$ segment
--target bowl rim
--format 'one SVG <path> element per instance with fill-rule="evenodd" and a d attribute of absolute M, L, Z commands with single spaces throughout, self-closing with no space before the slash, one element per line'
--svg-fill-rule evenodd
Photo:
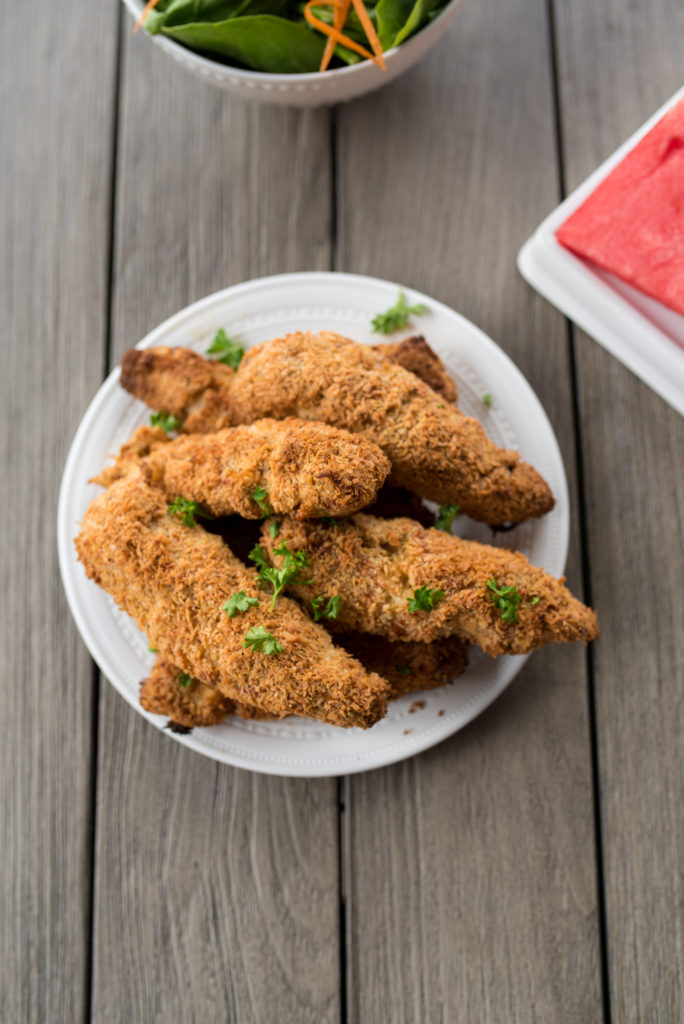
<path fill-rule="evenodd" d="M 316 88 L 327 88 L 335 82 L 340 82 L 353 73 L 377 67 L 366 58 L 353 65 L 329 69 L 324 72 L 274 73 L 241 68 L 206 57 L 172 39 L 160 33 L 150 38 L 173 56 L 180 55 L 209 75 L 231 76 L 247 85 L 256 81 L 287 85 L 310 85 Z M 447 0 L 445 6 L 434 19 L 403 43 L 383 53 L 389 71 L 390 62 L 394 65 L 399 54 L 407 52 L 427 32 L 431 32 L 442 20 L 447 13 L 460 7 L 464 0 Z M 134 18 L 138 19 L 145 5 L 144 0 L 121 0 Z M 380 68 L 376 68 L 378 75 L 383 73 Z"/>

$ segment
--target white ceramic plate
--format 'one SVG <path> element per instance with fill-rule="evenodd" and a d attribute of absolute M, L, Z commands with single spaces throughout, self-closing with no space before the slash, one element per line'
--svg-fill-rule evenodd
<path fill-rule="evenodd" d="M 574 254 L 560 245 L 555 236 L 557 230 L 637 143 L 684 95 L 683 87 L 576 190 L 547 217 L 519 253 L 518 266 L 522 274 L 540 293 L 593 337 L 684 416 L 684 317 Z"/>
<path fill-rule="evenodd" d="M 521 656 L 492 659 L 473 649 L 468 671 L 451 685 L 420 695 L 425 707 L 411 712 L 412 696 L 391 703 L 388 716 L 369 731 L 339 729 L 306 720 L 291 719 L 275 723 L 231 719 L 216 727 L 195 729 L 186 737 L 166 732 L 175 741 L 222 762 L 270 774 L 311 777 L 352 773 L 386 765 L 424 750 L 460 729 L 494 700 L 511 681 L 527 659 Z M 391 337 L 395 340 L 421 329 L 458 382 L 460 407 L 479 417 L 496 443 L 516 449 L 545 476 L 557 500 L 554 511 L 539 521 L 525 523 L 509 533 L 493 535 L 488 528 L 461 517 L 454 526 L 461 535 L 521 550 L 537 565 L 557 576 L 565 569 L 569 524 L 567 486 L 561 456 L 550 423 L 533 391 L 508 357 L 468 320 L 428 297 L 406 289 L 410 303 L 424 302 L 427 312 L 408 329 Z M 100 388 L 77 431 L 64 471 L 58 513 L 58 540 L 61 571 L 68 600 L 82 637 L 101 670 L 136 711 L 161 728 L 166 719 L 145 713 L 138 704 L 139 685 L 154 663 L 144 635 L 84 573 L 75 556 L 73 541 L 88 503 L 101 489 L 87 483 L 137 426 L 147 421 L 150 411 L 120 388 L 117 368 Z M 185 345 L 203 353 L 219 326 L 243 340 L 246 346 L 298 329 L 331 329 L 369 345 L 383 339 L 370 331 L 371 316 L 395 304 L 397 285 L 366 277 L 329 273 L 300 273 L 259 279 L 212 295 L 176 314 L 149 334 L 138 347 Z M 493 396 L 492 408 L 486 408 L 480 397 L 487 392 Z"/>

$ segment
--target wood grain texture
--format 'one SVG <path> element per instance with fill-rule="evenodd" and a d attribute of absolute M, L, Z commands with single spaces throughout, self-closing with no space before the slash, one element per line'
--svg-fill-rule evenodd
<path fill-rule="evenodd" d="M 92 668 L 68 612 L 58 573 L 55 528 L 59 481 L 71 437 L 99 380 L 104 359 L 108 212 L 117 10 L 104 0 L 95 0 L 85 20 L 77 3 L 41 3 L 10 5 L 4 10 L 0 49 L 0 236 L 0 306 L 3 318 L 0 451 L 7 510 L 0 520 L 2 689 L 0 797 L 0 930 L 0 1018 L 4 1021 L 81 1020 L 87 1004 L 90 891 Z"/>
<path fill-rule="evenodd" d="M 577 351 L 591 588 L 602 622 L 603 640 L 594 650 L 610 997 L 614 1021 L 662 1022 L 680 1020 L 684 1002 L 684 761 L 682 754 L 684 719 L 684 420 L 596 343 L 578 332 Z M 681 86 L 684 10 L 676 0 L 658 0 L 646 7 L 605 0 L 591 5 L 557 5 L 561 111 L 567 188 L 573 188 Z"/>
<path fill-rule="evenodd" d="M 350 779 L 347 785 L 346 882 L 348 948 L 348 1002 L 352 1021 L 596 1021 L 602 1018 L 596 874 L 585 651 L 579 647 L 535 653 L 507 694 L 465 732 L 404 765 Z M 339 112 L 339 269 L 367 272 L 419 287 L 471 317 L 511 354 L 535 388 L 553 421 L 570 479 L 574 531 L 569 558 L 569 585 L 581 594 L 571 394 L 566 330 L 561 319 L 523 284 L 514 265 L 518 248 L 558 198 L 550 61 L 544 2 L 519 0 L 512 3 L 466 4 L 446 39 L 416 68 L 390 89 Z"/>
<path fill-rule="evenodd" d="M 93 1020 L 301 1021 L 315 1023 L 339 1020 L 339 893 L 337 788 L 334 780 L 294 781 L 249 774 L 221 766 L 181 748 L 141 719 L 104 682 L 100 705 Z M 243 104 L 197 82 L 156 50 L 144 36 L 132 38 L 125 22 L 115 264 L 113 360 L 163 318 L 211 291 L 247 278 L 276 272 L 329 267 L 331 205 L 328 113 L 283 111 Z"/>

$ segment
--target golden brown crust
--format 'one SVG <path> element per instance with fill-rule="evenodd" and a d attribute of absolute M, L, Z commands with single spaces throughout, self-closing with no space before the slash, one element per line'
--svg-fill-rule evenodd
<path fill-rule="evenodd" d="M 168 512 L 163 494 L 134 475 L 112 485 L 89 506 L 75 544 L 87 575 L 109 592 L 151 640 L 181 671 L 219 689 L 225 696 L 276 715 L 297 714 L 342 726 L 368 727 L 385 714 L 389 686 L 378 675 L 369 674 L 346 653 L 334 647 L 326 631 L 312 622 L 295 602 L 281 597 L 271 611 L 269 597 L 259 590 L 255 573 L 242 565 L 219 537 L 207 533 L 198 525 L 189 528 Z M 247 630 L 261 625 L 282 644 L 282 651 L 271 656 L 242 646 Z M 240 590 L 259 601 L 259 605 L 230 619 L 222 607 L 230 595 Z"/>
<path fill-rule="evenodd" d="M 335 627 L 379 634 L 393 640 L 428 642 L 454 634 L 492 654 L 523 653 L 552 642 L 588 641 L 599 635 L 595 612 L 581 604 L 560 581 L 531 565 L 522 554 L 461 539 L 436 529 L 426 529 L 410 519 L 384 520 L 360 513 L 333 526 L 314 520 L 300 522 L 287 518 L 281 521 L 277 545 L 284 543 L 292 550 L 306 550 L 308 557 L 307 577 L 313 582 L 289 588 L 310 607 L 313 596 L 341 597 Z M 486 581 L 494 580 L 498 587 L 515 586 L 521 598 L 517 622 L 505 624 Z M 445 592 L 433 610 L 409 613 L 408 600 L 421 586 Z M 279 565 L 281 558 L 273 555 L 274 543 L 265 524 L 261 540 L 272 562 Z"/>
<path fill-rule="evenodd" d="M 122 385 L 150 406 L 184 418 L 183 432 L 209 432 L 229 424 L 248 423 L 266 417 L 319 420 L 367 437 L 380 446 L 392 463 L 392 483 L 440 503 L 458 504 L 463 513 L 493 525 L 544 515 L 553 507 L 554 499 L 543 478 L 515 452 L 499 448 L 490 441 L 478 421 L 464 415 L 410 371 L 382 356 L 380 352 L 330 332 L 293 334 L 258 345 L 246 354 L 237 373 L 185 349 L 163 348 L 125 353 L 122 365 Z M 211 395 L 219 412 L 214 416 Z"/>
<path fill-rule="evenodd" d="M 184 435 L 151 453 L 144 461 L 151 474 L 150 479 L 172 497 L 180 496 L 194 500 L 215 517 L 235 513 L 245 518 L 263 518 L 264 508 L 253 496 L 260 488 L 267 496 L 261 500 L 275 513 L 307 517 L 348 515 L 371 503 L 390 469 L 390 462 L 378 447 L 364 438 L 325 424 L 288 418 L 282 421 L 263 419 L 251 425 L 225 429 L 213 434 Z"/>
<path fill-rule="evenodd" d="M 129 439 L 121 447 L 112 465 L 106 467 L 96 476 L 89 481 L 104 487 L 109 487 L 118 480 L 127 476 L 132 472 L 136 472 L 142 460 L 166 445 L 170 443 L 170 438 L 161 428 L 144 425 L 135 430 Z"/>
<path fill-rule="evenodd" d="M 214 687 L 210 687 L 196 679 L 191 679 L 187 686 L 182 685 L 183 675 L 177 666 L 160 656 L 158 657 L 150 674 L 142 684 L 139 697 L 141 706 L 149 712 L 168 716 L 176 724 L 189 728 L 214 725 L 222 721 L 225 717 L 233 712 L 234 702 L 224 696 Z"/>
<path fill-rule="evenodd" d="M 295 333 L 253 347 L 243 358 L 232 388 L 232 408 L 235 421 L 248 422 L 267 416 L 317 419 L 366 436 L 380 446 L 392 463 L 391 482 L 437 502 L 458 504 L 463 513 L 494 525 L 541 515 L 553 508 L 553 497 L 544 479 L 515 452 L 498 448 L 488 439 L 481 425 L 448 403 L 410 372 L 382 357 L 378 352 L 328 331 L 319 334 Z"/>
<path fill-rule="evenodd" d="M 206 359 L 189 349 L 161 347 L 145 350 L 133 349 L 125 352 L 122 360 L 120 382 L 123 388 L 153 409 L 173 415 L 182 422 L 182 431 L 190 433 L 210 433 L 232 424 L 230 408 L 230 387 L 236 371 L 222 363 Z"/>
<path fill-rule="evenodd" d="M 455 382 L 448 372 L 442 361 L 432 349 L 422 335 L 415 335 L 398 342 L 381 344 L 373 347 L 379 354 L 410 371 L 441 396 L 444 401 L 452 403 L 457 402 L 457 390 Z"/>
<path fill-rule="evenodd" d="M 463 673 L 467 665 L 467 645 L 457 637 L 448 637 L 430 644 L 392 642 L 380 637 L 357 633 L 338 635 L 334 641 L 363 664 L 369 672 L 376 672 L 389 682 L 391 700 L 416 692 L 430 690 L 443 686 Z M 141 686 L 140 703 L 146 711 L 168 717 L 171 721 L 188 729 L 214 725 L 233 715 L 246 719 L 273 720 L 275 716 L 227 698 L 216 689 L 192 678 L 188 685 L 181 685 L 181 670 L 160 654 L 150 674 Z"/>

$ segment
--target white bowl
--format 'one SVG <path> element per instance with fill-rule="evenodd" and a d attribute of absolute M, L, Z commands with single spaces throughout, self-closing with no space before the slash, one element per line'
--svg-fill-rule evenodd
<path fill-rule="evenodd" d="M 365 60 L 355 65 L 319 72 L 296 74 L 276 74 L 240 69 L 199 55 L 173 40 L 160 34 L 148 37 L 186 69 L 208 82 L 242 97 L 282 106 L 313 107 L 334 104 L 347 101 L 384 86 L 419 60 L 438 40 L 454 19 L 463 0 L 452 0 L 442 13 L 416 35 L 400 46 L 385 53 L 386 70 L 383 71 L 370 61 Z M 122 0 L 137 21 L 144 7 L 142 0 Z"/>

